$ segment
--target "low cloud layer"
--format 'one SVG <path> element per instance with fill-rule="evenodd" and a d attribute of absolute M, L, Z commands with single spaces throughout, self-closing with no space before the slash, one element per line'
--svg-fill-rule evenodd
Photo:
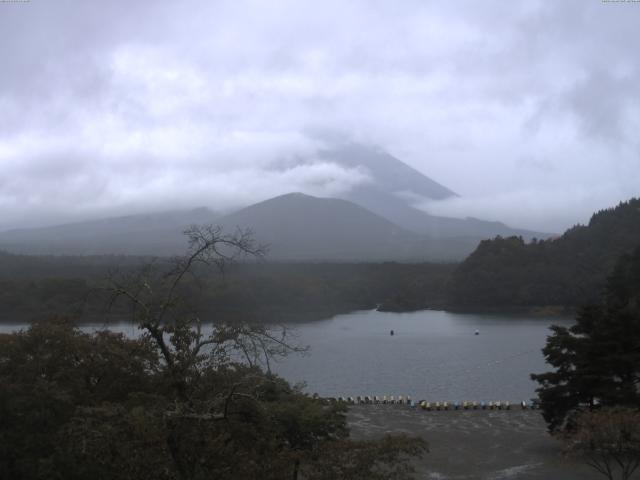
<path fill-rule="evenodd" d="M 324 1 L 122 1 L 100 2 L 30 0 L 26 3 L 0 3 L 0 229 L 107 215 L 205 205 L 218 210 L 236 207 L 294 190 L 328 197 L 370 180 L 365 167 L 349 169 L 314 158 L 318 149 L 327 147 L 327 133 L 381 147 L 462 196 L 457 200 L 421 206 L 434 213 L 502 220 L 515 226 L 558 231 L 586 218 L 593 211 L 640 193 L 640 62 L 634 40 L 640 16 L 640 3 L 581 0 L 550 2 L 455 1 L 451 2 Z"/>
<path fill-rule="evenodd" d="M 416 207 L 431 214 L 459 218 L 472 217 L 495 221 L 501 221 L 512 226 L 526 226 L 528 229 L 543 233 L 560 234 L 569 227 L 578 224 L 587 224 L 592 214 L 599 210 L 613 207 L 621 201 L 638 195 L 637 183 L 625 185 L 613 184 L 597 186 L 591 189 L 580 186 L 569 186 L 565 189 L 525 189 L 510 191 L 484 196 L 460 197 L 442 201 L 425 201 L 415 204 Z"/>

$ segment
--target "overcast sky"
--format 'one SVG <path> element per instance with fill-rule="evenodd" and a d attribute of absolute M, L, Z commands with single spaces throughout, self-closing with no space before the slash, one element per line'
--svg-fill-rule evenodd
<path fill-rule="evenodd" d="M 502 220 L 514 226 L 556 231 L 587 220 L 591 212 L 640 194 L 640 102 L 639 3 L 594 0 L 500 1 L 352 1 L 336 0 L 200 1 L 32 0 L 28 2 L 0 2 L 0 229 L 131 212 L 206 205 L 215 209 L 232 208 L 293 190 L 332 195 L 366 180 L 366 171 L 307 161 L 302 167 L 282 159 L 312 158 L 328 133 L 379 146 L 460 195 L 459 199 L 421 206 L 434 213 Z"/>

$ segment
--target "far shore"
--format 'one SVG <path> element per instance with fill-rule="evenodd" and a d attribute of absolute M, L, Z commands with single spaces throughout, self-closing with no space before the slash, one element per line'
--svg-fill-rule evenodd
<path fill-rule="evenodd" d="M 410 309 L 401 309 L 385 308 L 383 304 L 366 309 L 344 310 L 336 309 L 332 310 L 297 312 L 269 312 L 268 319 L 261 322 L 265 324 L 291 324 L 313 322 L 326 320 L 338 315 L 345 315 L 362 311 L 374 310 L 385 313 L 412 313 L 422 311 L 441 311 L 462 314 L 485 314 L 545 317 L 575 317 L 576 308 L 555 305 L 547 306 L 515 307 L 453 307 L 441 305 L 428 308 Z M 75 320 L 79 326 L 105 324 L 103 325 L 130 323 L 130 317 L 123 315 L 93 315 L 89 316 L 68 314 L 62 315 Z M 13 325 L 20 326 L 30 324 L 37 320 L 46 320 L 51 315 L 38 315 L 34 314 L 18 318 L 14 315 L 10 316 L 0 316 L 0 325 L 8 326 Z M 225 320 L 234 318 L 233 312 L 225 311 L 221 314 Z M 216 322 L 204 320 L 203 324 L 211 324 Z M 249 320 L 260 322 L 261 320 L 253 318 Z M 243 317 L 239 313 L 238 318 Z"/>
<path fill-rule="evenodd" d="M 559 305 L 544 305 L 540 306 L 476 306 L 472 307 L 450 306 L 446 306 L 439 309 L 454 313 L 485 314 L 504 314 L 540 316 L 540 317 L 551 316 L 573 317 L 577 311 L 576 307 Z"/>

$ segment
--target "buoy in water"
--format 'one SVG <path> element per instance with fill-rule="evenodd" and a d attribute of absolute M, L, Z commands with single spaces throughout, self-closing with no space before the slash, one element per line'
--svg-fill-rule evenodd
<path fill-rule="evenodd" d="M 390 335 L 393 336 L 394 336 L 394 330 L 390 330 Z"/>
<path fill-rule="evenodd" d="M 479 333 L 479 330 L 475 330 L 475 335 L 479 335 L 480 331 Z"/>

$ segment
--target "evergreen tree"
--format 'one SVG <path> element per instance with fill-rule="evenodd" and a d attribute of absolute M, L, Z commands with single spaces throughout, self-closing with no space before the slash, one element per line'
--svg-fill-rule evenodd
<path fill-rule="evenodd" d="M 542 374 L 533 374 L 531 378 L 540 383 L 538 392 L 544 416 L 551 431 L 572 429 L 574 414 L 600 406 L 621 406 L 640 407 L 640 247 L 632 254 L 622 256 L 608 280 L 604 304 L 580 309 L 576 324 L 568 328 L 557 326 L 552 327 L 553 334 L 549 337 L 543 351 L 549 364 L 555 367 L 555 371 Z"/>

